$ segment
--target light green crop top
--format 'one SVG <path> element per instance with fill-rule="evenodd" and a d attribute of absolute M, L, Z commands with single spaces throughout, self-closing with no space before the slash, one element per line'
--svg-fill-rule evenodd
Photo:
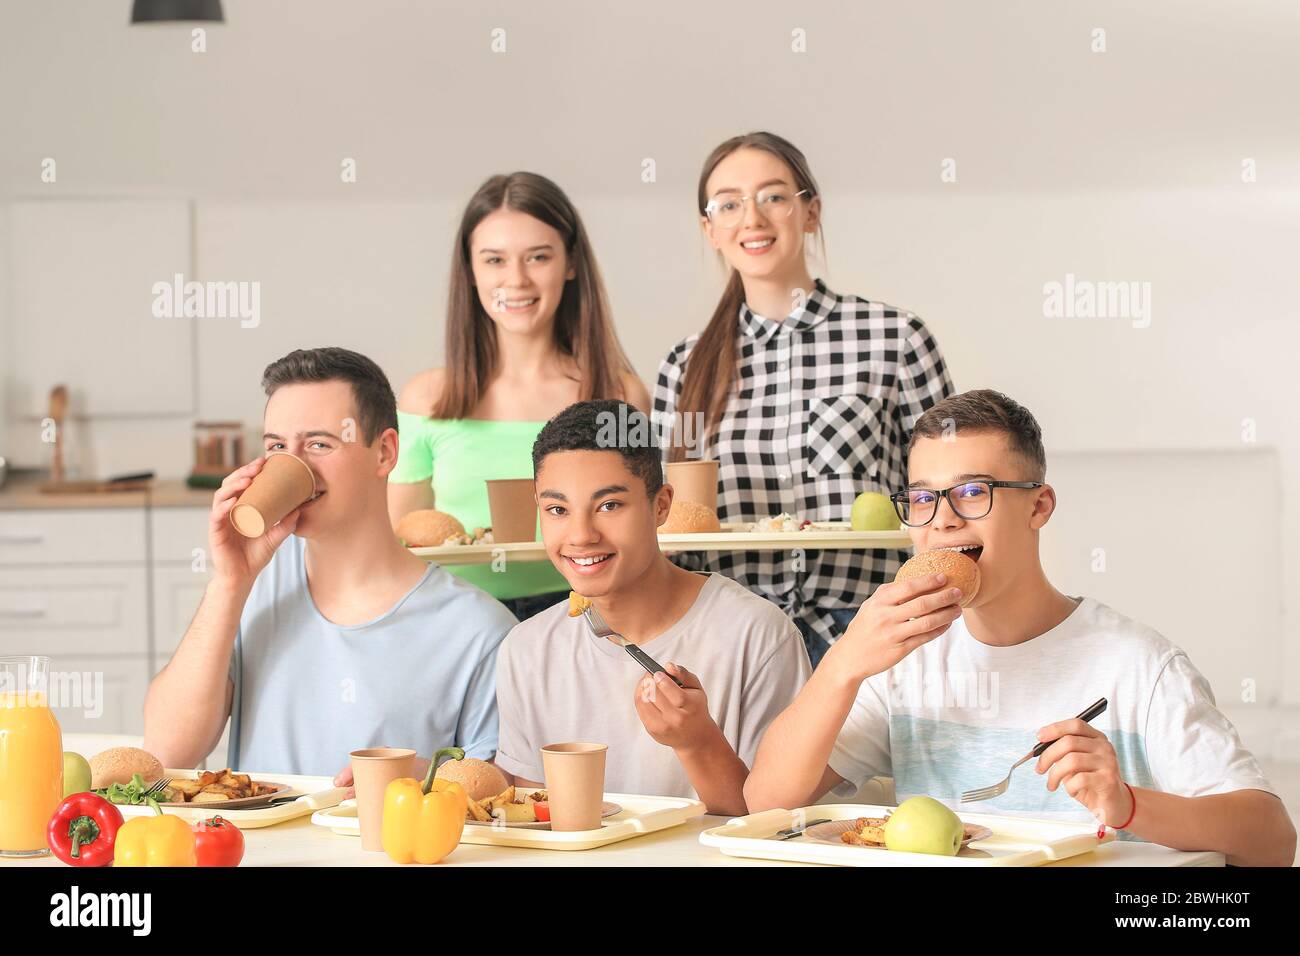
<path fill-rule="evenodd" d="M 465 419 L 443 420 L 397 411 L 400 447 L 398 461 L 388 480 L 399 483 L 431 482 L 436 509 L 454 515 L 471 535 L 475 527 L 490 527 L 491 521 L 485 479 L 532 477 L 532 446 L 545 422 Z M 466 565 L 446 565 L 448 571 L 503 600 L 569 590 L 568 583 L 547 559 L 540 562 L 509 562 L 504 571 L 493 571 L 490 564 Z"/>

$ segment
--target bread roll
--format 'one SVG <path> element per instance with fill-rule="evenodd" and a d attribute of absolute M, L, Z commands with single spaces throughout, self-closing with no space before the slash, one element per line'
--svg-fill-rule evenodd
<path fill-rule="evenodd" d="M 147 751 L 132 747 L 114 747 L 97 754 L 88 761 L 92 776 L 91 789 L 104 788 L 114 783 L 129 784 L 134 774 L 138 772 L 147 783 L 162 778 L 164 768 L 159 760 Z"/>
<path fill-rule="evenodd" d="M 958 605 L 965 608 L 976 596 L 980 586 L 980 573 L 978 563 L 960 552 L 936 549 L 919 553 L 903 564 L 894 580 L 898 582 L 929 574 L 942 573 L 948 577 L 947 586 L 960 588 L 962 595 Z"/>
<path fill-rule="evenodd" d="M 446 539 L 454 535 L 465 534 L 465 530 L 461 522 L 451 515 L 434 509 L 425 509 L 411 512 L 401 518 L 396 528 L 396 535 L 403 540 L 407 547 L 435 547 L 443 545 Z"/>
<path fill-rule="evenodd" d="M 510 785 L 504 773 L 494 765 L 476 758 L 467 758 L 460 760 L 449 760 L 439 766 L 435 774 L 437 778 L 453 781 L 460 784 L 471 800 L 484 800 L 503 793 Z"/>
<path fill-rule="evenodd" d="M 700 503 L 686 500 L 674 500 L 666 521 L 658 530 L 659 533 L 695 533 L 720 532 L 721 526 L 716 511 Z"/>

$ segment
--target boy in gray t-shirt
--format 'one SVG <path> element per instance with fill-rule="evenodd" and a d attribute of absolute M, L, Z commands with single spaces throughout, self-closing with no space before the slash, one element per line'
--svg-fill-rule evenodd
<path fill-rule="evenodd" d="M 591 601 L 610 627 L 667 669 L 652 677 L 620 646 L 592 635 L 583 617 L 570 618 L 563 603 L 515 626 L 500 647 L 496 668 L 500 733 L 496 762 L 524 787 L 543 783 L 540 748 L 551 743 L 586 741 L 608 744 L 605 791 L 699 797 L 713 813 L 744 814 L 743 785 L 763 731 L 809 678 L 810 666 L 800 633 L 779 608 L 722 575 L 699 575 L 676 567 L 659 550 L 656 529 L 666 520 L 673 498 L 672 487 L 663 483 L 660 450 L 649 440 L 650 428 L 634 426 L 643 413 L 609 400 L 573 404 L 540 431 L 533 454 L 543 539 L 549 557 L 578 593 Z M 630 427 L 616 438 L 606 426 L 621 421 Z"/>

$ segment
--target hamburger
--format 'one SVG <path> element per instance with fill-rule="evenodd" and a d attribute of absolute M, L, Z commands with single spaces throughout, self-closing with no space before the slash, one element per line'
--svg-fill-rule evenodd
<path fill-rule="evenodd" d="M 91 772 L 91 789 L 103 789 L 115 783 L 125 785 L 130 783 L 134 774 L 139 773 L 144 781 L 149 782 L 155 781 L 164 776 L 164 769 L 161 763 L 154 755 L 142 749 L 133 747 L 114 747 L 95 755 L 89 761 Z"/>
<path fill-rule="evenodd" d="M 963 592 L 958 606 L 965 607 L 976 597 L 980 586 L 980 572 L 977 562 L 960 551 L 945 549 L 934 549 L 917 554 L 902 565 L 896 575 L 895 582 L 900 582 L 921 576 L 938 573 L 946 574 L 949 585 L 958 588 Z"/>
<path fill-rule="evenodd" d="M 432 508 L 410 512 L 399 521 L 395 530 L 398 537 L 409 547 L 435 547 L 443 545 L 446 539 L 465 534 L 465 529 L 461 522 L 451 515 Z"/>
<path fill-rule="evenodd" d="M 465 758 L 460 760 L 449 760 L 439 766 L 435 774 L 437 778 L 459 783 L 471 801 L 481 801 L 502 794 L 511 786 L 503 772 L 494 765 L 476 758 Z"/>
<path fill-rule="evenodd" d="M 721 525 L 715 510 L 697 502 L 685 500 L 675 500 L 672 504 L 669 514 L 664 524 L 659 527 L 658 532 L 663 534 L 682 533 L 704 533 L 721 531 Z"/>

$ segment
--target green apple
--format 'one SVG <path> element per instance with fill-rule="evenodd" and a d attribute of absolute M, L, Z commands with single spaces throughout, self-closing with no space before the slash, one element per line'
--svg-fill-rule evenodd
<path fill-rule="evenodd" d="M 855 500 L 851 509 L 850 524 L 853 531 L 894 531 L 900 529 L 900 522 L 893 503 L 887 495 L 877 492 L 868 491 L 860 494 Z"/>
<path fill-rule="evenodd" d="M 887 820 L 884 829 L 884 837 L 887 850 L 953 856 L 959 852 L 964 834 L 964 826 L 955 813 L 945 805 L 928 796 L 916 796 L 903 801 Z"/>
<path fill-rule="evenodd" d="M 81 754 L 74 752 L 63 752 L 63 793 L 64 797 L 77 793 L 85 792 L 91 790 L 92 774 L 89 763 Z"/>

